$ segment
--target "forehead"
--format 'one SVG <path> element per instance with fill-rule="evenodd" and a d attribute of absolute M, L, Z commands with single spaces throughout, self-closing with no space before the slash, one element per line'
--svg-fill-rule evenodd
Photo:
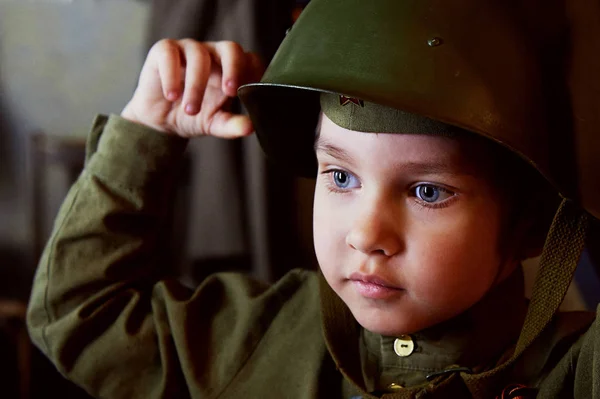
<path fill-rule="evenodd" d="M 402 133 L 366 133 L 349 130 L 339 126 L 332 122 L 326 115 L 322 114 L 315 143 L 315 147 L 318 157 L 327 156 L 338 158 L 351 158 L 354 163 L 365 163 L 369 165 L 390 166 L 401 166 L 408 163 L 427 163 L 453 170 L 459 170 L 473 174 L 487 173 L 495 164 L 495 156 L 494 145 L 489 143 L 487 139 L 480 138 L 474 134 L 467 134 L 448 137 L 438 135 L 416 134 L 410 132 Z"/>

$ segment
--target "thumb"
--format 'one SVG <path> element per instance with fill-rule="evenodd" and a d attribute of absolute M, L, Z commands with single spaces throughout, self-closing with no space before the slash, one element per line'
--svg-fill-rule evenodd
<path fill-rule="evenodd" d="M 235 138 L 247 136 L 253 133 L 254 129 L 251 121 L 249 117 L 245 115 L 234 114 L 226 111 L 219 111 L 213 117 L 208 132 L 209 135 L 222 138 Z"/>

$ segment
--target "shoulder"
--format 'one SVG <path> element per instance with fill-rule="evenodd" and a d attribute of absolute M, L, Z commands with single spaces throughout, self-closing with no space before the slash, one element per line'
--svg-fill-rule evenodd
<path fill-rule="evenodd" d="M 278 280 L 271 284 L 251 277 L 245 274 L 233 272 L 226 272 L 216 273 L 206 278 L 202 283 L 200 287 L 215 286 L 220 286 L 226 290 L 232 289 L 243 292 L 247 296 L 253 297 L 263 295 L 281 295 L 292 294 L 298 290 L 304 290 L 312 288 L 318 289 L 318 273 L 314 271 L 302 269 L 293 269 Z"/>
<path fill-rule="evenodd" d="M 299 297 L 311 297 L 318 296 L 319 277 L 317 272 L 309 270 L 299 269 L 293 269 L 278 280 L 272 284 L 255 279 L 247 275 L 239 273 L 217 273 L 210 276 L 205 279 L 197 290 L 196 295 L 203 293 L 209 293 L 211 297 L 233 297 L 247 301 L 256 302 L 269 302 L 274 300 L 281 306 L 283 302 Z"/>
<path fill-rule="evenodd" d="M 537 368 L 536 384 L 540 389 L 540 397 L 561 397 L 568 394 L 571 398 L 576 392 L 586 392 L 585 385 L 592 384 L 594 379 L 589 375 L 595 363 L 600 364 L 600 348 L 594 349 L 600 345 L 600 328 L 596 312 L 576 311 L 578 312 L 562 312 L 557 314 L 553 322 L 538 340 L 530 352 L 528 362 L 530 368 Z"/>
<path fill-rule="evenodd" d="M 556 315 L 553 321 L 540 338 L 540 343 L 545 346 L 545 350 L 541 351 L 546 353 L 545 358 L 550 363 L 549 367 L 570 352 L 572 354 L 579 346 L 579 342 L 583 340 L 590 335 L 593 330 L 598 329 L 596 317 L 596 312 L 586 311 L 572 311 L 568 312 L 561 312 Z"/>

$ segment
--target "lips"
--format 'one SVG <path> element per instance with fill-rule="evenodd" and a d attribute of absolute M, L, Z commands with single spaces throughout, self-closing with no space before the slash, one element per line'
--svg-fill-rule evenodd
<path fill-rule="evenodd" d="M 400 287 L 396 286 L 382 278 L 374 275 L 364 275 L 360 273 L 353 273 L 349 278 L 350 280 L 355 281 L 367 283 L 381 286 L 389 288 L 400 289 Z"/>
<path fill-rule="evenodd" d="M 365 275 L 358 273 L 354 273 L 348 278 L 356 290 L 361 296 L 372 299 L 387 299 L 401 294 L 404 290 L 400 287 L 378 276 L 372 275 Z"/>

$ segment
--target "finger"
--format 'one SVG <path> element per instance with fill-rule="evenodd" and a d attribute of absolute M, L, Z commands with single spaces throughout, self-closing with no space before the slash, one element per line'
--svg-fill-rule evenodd
<path fill-rule="evenodd" d="M 230 41 L 222 41 L 213 44 L 213 56 L 216 62 L 221 65 L 222 73 L 222 91 L 230 97 L 235 97 L 237 94 L 237 90 L 243 80 L 247 65 L 247 59 L 246 54 L 243 49 L 238 43 Z"/>
<path fill-rule="evenodd" d="M 176 42 L 171 40 L 166 39 L 158 42 L 153 48 L 153 57 L 156 59 L 158 72 L 164 97 L 170 101 L 175 101 L 181 95 L 181 58 L 180 49 Z"/>
<path fill-rule="evenodd" d="M 185 112 L 190 115 L 194 115 L 199 112 L 205 92 L 207 83 L 211 72 L 211 56 L 209 51 L 201 43 L 187 39 L 179 41 L 181 46 L 186 64 L 183 100 Z"/>
<path fill-rule="evenodd" d="M 209 134 L 213 136 L 224 138 L 236 138 L 251 135 L 254 129 L 251 121 L 249 117 L 244 115 L 235 114 L 223 111 L 220 111 L 214 115 L 209 128 Z"/>

